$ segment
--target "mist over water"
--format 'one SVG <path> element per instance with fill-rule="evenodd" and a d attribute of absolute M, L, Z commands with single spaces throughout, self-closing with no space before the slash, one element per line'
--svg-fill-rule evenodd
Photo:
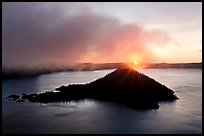
<path fill-rule="evenodd" d="M 62 103 L 52 103 L 44 104 L 25 102 L 19 103 L 7 100 L 5 97 L 11 94 L 34 93 L 34 92 L 51 91 L 62 85 L 67 85 L 73 83 L 87 83 L 104 76 L 114 70 L 107 70 L 75 72 L 63 72 L 43 75 L 31 78 L 26 78 L 2 81 L 2 129 L 3 133 L 193 133 L 202 133 L 202 69 L 144 69 L 139 71 L 161 83 L 174 90 L 176 94 L 180 99 L 170 103 L 159 103 L 160 107 L 158 110 L 148 110 L 142 111 L 132 110 L 122 105 L 111 103 L 112 102 L 97 101 L 89 99 L 82 100 L 78 102 Z"/>

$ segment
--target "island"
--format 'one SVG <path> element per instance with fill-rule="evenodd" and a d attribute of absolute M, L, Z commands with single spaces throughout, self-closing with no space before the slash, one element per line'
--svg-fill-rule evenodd
<path fill-rule="evenodd" d="M 38 93 L 17 95 L 13 94 L 7 97 L 9 99 L 14 100 L 18 102 L 23 102 L 25 99 L 31 102 L 46 103 L 55 102 L 59 102 L 76 101 L 86 99 L 90 99 L 106 101 L 118 103 L 126 106 L 132 109 L 158 109 L 159 107 L 158 102 L 163 101 L 173 101 L 179 99 L 175 94 L 175 92 L 151 78 L 131 68 L 120 68 L 110 73 L 105 76 L 94 81 L 86 84 L 71 84 L 67 86 L 63 86 L 63 85 L 55 90 L 57 91 Z"/>

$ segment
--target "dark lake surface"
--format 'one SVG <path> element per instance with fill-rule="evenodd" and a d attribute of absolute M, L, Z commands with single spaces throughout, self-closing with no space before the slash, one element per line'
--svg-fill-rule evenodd
<path fill-rule="evenodd" d="M 37 134 L 48 133 L 96 133 L 132 133 L 141 134 L 152 133 L 156 134 L 165 133 L 175 134 L 179 133 L 188 134 L 202 134 L 202 69 L 144 69 L 138 70 L 141 72 L 161 83 L 174 90 L 176 94 L 180 99 L 170 103 L 165 102 L 159 103 L 160 107 L 158 110 L 149 110 L 141 111 L 129 109 L 125 106 L 109 102 L 99 101 L 88 99 L 82 100 L 78 102 L 62 103 L 51 103 L 45 104 L 25 102 L 20 103 L 8 100 L 5 97 L 11 94 L 33 93 L 47 91 L 53 91 L 57 87 L 74 83 L 87 83 L 104 76 L 115 70 L 104 70 L 80 72 L 62 72 L 43 75 L 36 77 L 2 81 L 2 133 L 17 133 L 21 134 L 26 133 L 33 133 Z"/>

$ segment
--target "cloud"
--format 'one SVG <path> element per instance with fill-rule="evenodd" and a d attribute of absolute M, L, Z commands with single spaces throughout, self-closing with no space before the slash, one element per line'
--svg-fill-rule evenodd
<path fill-rule="evenodd" d="M 76 62 L 112 62 L 129 61 L 130 56 L 137 54 L 143 55 L 146 59 L 149 52 L 148 47 L 149 43 L 153 43 L 158 45 L 163 45 L 170 40 L 169 35 L 164 32 L 157 30 L 146 30 L 143 26 L 136 24 L 123 24 L 116 18 L 100 15 L 94 12 L 89 8 L 81 4 L 71 3 L 62 3 L 58 4 L 52 3 L 3 3 L 2 10 L 2 60 L 4 66 L 13 66 L 20 67 L 42 65 L 50 63 L 57 63 L 68 64 Z"/>

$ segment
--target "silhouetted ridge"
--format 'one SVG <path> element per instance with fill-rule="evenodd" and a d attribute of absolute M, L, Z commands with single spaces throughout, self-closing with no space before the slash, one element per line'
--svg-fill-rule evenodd
<path fill-rule="evenodd" d="M 136 109 L 159 109 L 158 101 L 171 101 L 179 98 L 174 94 L 174 91 L 159 83 L 153 79 L 145 75 L 140 73 L 133 69 L 125 68 L 122 69 L 118 69 L 107 75 L 90 83 L 84 85 L 82 84 L 74 84 L 66 86 L 62 86 L 56 89 L 60 92 L 48 92 L 37 94 L 23 95 L 20 99 L 27 99 L 32 102 L 41 102 L 43 103 L 61 101 L 67 101 L 78 100 L 88 98 L 110 101 L 119 103 L 124 104 L 128 107 Z M 12 95 L 16 98 L 18 96 Z M 8 97 L 11 98 L 11 96 Z"/>

